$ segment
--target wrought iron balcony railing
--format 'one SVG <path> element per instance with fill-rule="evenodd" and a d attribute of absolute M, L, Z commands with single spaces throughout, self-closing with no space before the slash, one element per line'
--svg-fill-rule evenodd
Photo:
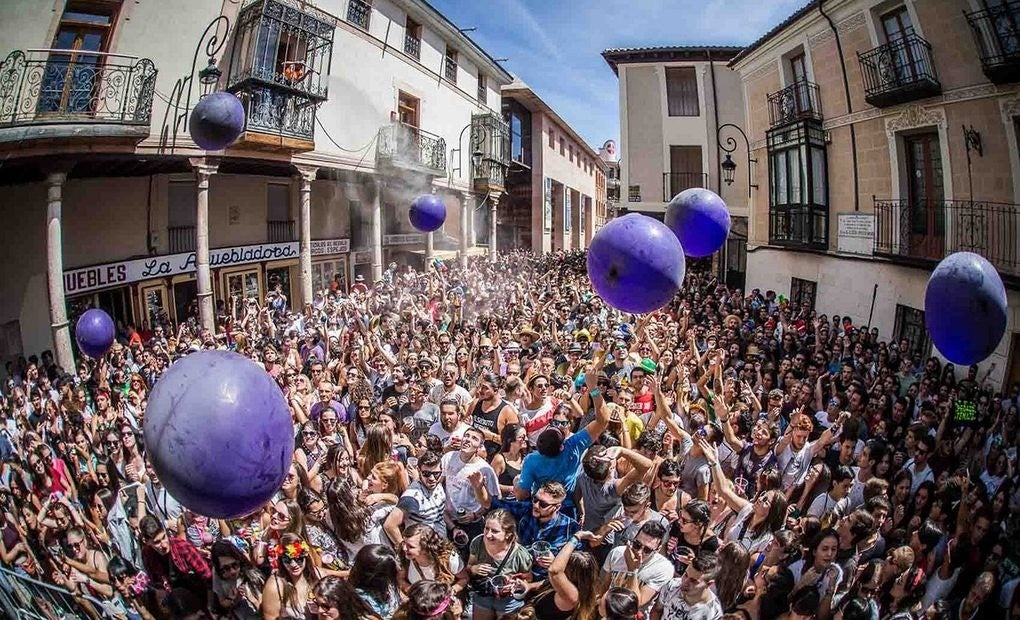
<path fill-rule="evenodd" d="M 169 252 L 172 254 L 195 251 L 196 247 L 196 226 L 191 225 L 189 226 L 181 226 L 167 227 L 168 236 Z"/>
<path fill-rule="evenodd" d="M 981 10 L 965 13 L 977 46 L 984 73 L 993 83 L 1004 83 L 1020 81 L 1020 0 L 1010 0 L 996 6 L 991 6 Z"/>
<path fill-rule="evenodd" d="M 447 168 L 447 155 L 445 138 L 404 123 L 395 122 L 380 129 L 377 147 L 377 159 L 392 166 L 409 169 L 437 176 L 445 176 Z"/>
<path fill-rule="evenodd" d="M 708 181 L 708 174 L 700 172 L 670 172 L 668 173 L 663 173 L 663 202 L 669 202 L 674 196 L 687 189 L 694 187 L 707 187 Z"/>
<path fill-rule="evenodd" d="M 804 81 L 798 81 L 783 89 L 770 94 L 767 98 L 771 128 L 805 119 L 822 120 L 818 87 L 815 83 Z"/>
<path fill-rule="evenodd" d="M 479 190 L 501 188 L 505 186 L 506 173 L 510 162 L 510 125 L 499 115 L 492 113 L 472 115 L 470 132 L 472 157 L 476 151 L 482 155 L 478 166 L 472 165 L 472 176 L 474 184 Z"/>
<path fill-rule="evenodd" d="M 266 86 L 305 97 L 320 104 L 328 98 L 328 77 L 336 19 L 302 0 L 247 0 L 239 14 L 235 28 L 233 51 L 227 82 L 227 90 L 234 92 L 256 86 Z"/>
<path fill-rule="evenodd" d="M 250 83 L 244 88 L 235 92 L 245 109 L 246 115 L 245 132 L 298 140 L 304 142 L 313 142 L 316 107 L 312 100 L 272 86 L 267 86 Z"/>
<path fill-rule="evenodd" d="M 0 66 L 0 127 L 8 126 L 92 123 L 149 126 L 157 71 L 151 59 L 114 54 L 75 50 L 31 49 L 12 51 Z"/>
<path fill-rule="evenodd" d="M 982 255 L 1004 275 L 1020 282 L 1020 205 L 979 201 L 949 200 L 885 200 L 874 198 L 875 222 L 874 254 L 904 262 L 930 266 L 956 251 L 970 251 Z"/>
<path fill-rule="evenodd" d="M 371 3 L 365 0 L 349 0 L 347 15 L 347 21 L 358 26 L 363 29 L 368 30 L 369 26 L 372 7 Z"/>
<path fill-rule="evenodd" d="M 296 240 L 295 231 L 295 224 L 294 220 L 269 220 L 267 223 L 267 241 L 270 243 L 282 243 Z"/>
<path fill-rule="evenodd" d="M 909 34 L 897 40 L 878 47 L 864 53 L 858 53 L 865 89 L 865 101 L 877 107 L 885 107 L 936 95 L 941 92 L 941 85 L 938 79 L 933 60 L 931 46 L 926 40 L 915 34 Z"/>
<path fill-rule="evenodd" d="M 789 204 L 769 206 L 769 240 L 771 244 L 823 250 L 827 248 L 828 238 L 828 211 L 825 206 L 816 204 Z"/>
<path fill-rule="evenodd" d="M 421 39 L 413 34 L 409 33 L 405 33 L 404 44 L 404 53 L 420 61 Z"/>

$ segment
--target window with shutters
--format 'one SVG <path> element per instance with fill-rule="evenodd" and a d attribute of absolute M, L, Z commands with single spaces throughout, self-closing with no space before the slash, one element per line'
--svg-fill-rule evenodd
<path fill-rule="evenodd" d="M 700 112 L 698 93 L 698 87 L 696 73 L 694 67 L 666 67 L 666 80 L 668 115 L 672 117 L 683 116 L 699 116 Z"/>

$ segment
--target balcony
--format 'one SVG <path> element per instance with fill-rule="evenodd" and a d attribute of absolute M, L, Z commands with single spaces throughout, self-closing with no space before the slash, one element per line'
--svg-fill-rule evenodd
<path fill-rule="evenodd" d="M 893 42 L 881 46 L 864 53 L 858 53 L 865 90 L 865 100 L 870 104 L 877 107 L 886 107 L 932 96 L 941 93 L 941 85 L 937 77 L 933 60 L 931 46 L 927 41 L 915 34 L 909 34 Z"/>
<path fill-rule="evenodd" d="M 370 19 L 372 7 L 371 3 L 365 0 L 349 0 L 346 18 L 347 21 L 365 30 L 369 30 Z"/>
<path fill-rule="evenodd" d="M 663 173 L 663 202 L 668 202 L 679 193 L 687 189 L 694 187 L 707 187 L 708 183 L 708 174 L 700 172 L 670 172 L 668 173 Z"/>
<path fill-rule="evenodd" d="M 1003 277 L 1015 286 L 1020 284 L 1020 205 L 1013 204 L 956 200 L 885 200 L 874 198 L 875 224 L 874 254 L 908 264 L 929 268 L 949 254 L 960 251 L 968 251 L 980 254 L 993 264 Z"/>
<path fill-rule="evenodd" d="M 1011 0 L 1000 5 L 973 12 L 965 13 L 971 28 L 980 57 L 984 73 L 993 83 L 1000 84 L 1020 81 L 1020 0 Z"/>
<path fill-rule="evenodd" d="M 471 124 L 471 160 L 476 152 L 482 155 L 477 167 L 472 160 L 472 179 L 475 190 L 481 192 L 504 191 L 506 175 L 510 160 L 510 133 L 509 124 L 496 114 L 473 114 Z"/>
<path fill-rule="evenodd" d="M 294 220 L 269 220 L 267 223 L 267 239 L 268 243 L 281 243 L 296 241 L 295 228 L 295 224 Z"/>
<path fill-rule="evenodd" d="M 32 49 L 12 51 L 0 66 L 0 142 L 33 139 L 69 138 L 119 140 L 136 143 L 149 136 L 152 103 L 157 72 L 152 60 L 124 55 L 68 50 Z"/>
<path fill-rule="evenodd" d="M 332 43 L 336 20 L 303 0 L 247 0 L 239 13 L 226 89 L 239 97 L 246 111 L 246 128 L 238 142 L 246 146 L 293 152 L 314 150 L 314 128 L 317 106 L 328 98 L 328 76 L 332 55 Z"/>
<path fill-rule="evenodd" d="M 771 206 L 769 212 L 769 240 L 770 244 L 790 247 L 823 250 L 827 249 L 827 239 L 828 211 L 825 206 L 817 204 L 788 204 Z"/>
<path fill-rule="evenodd" d="M 446 175 L 447 167 L 446 143 L 444 138 L 407 124 L 395 122 L 380 129 L 377 147 L 377 160 L 380 165 L 394 172 L 409 171 L 437 177 Z"/>
<path fill-rule="evenodd" d="M 783 125 L 806 119 L 821 121 L 822 117 L 819 96 L 818 86 L 811 82 L 799 81 L 779 91 L 769 94 L 767 98 L 770 123 L 770 129 Z"/>
<path fill-rule="evenodd" d="M 196 247 L 196 226 L 190 225 L 188 226 L 175 226 L 167 228 L 169 250 L 170 254 L 174 254 L 195 251 Z"/>
<path fill-rule="evenodd" d="M 410 33 L 405 33 L 404 44 L 404 53 L 416 59 L 420 60 L 421 40 L 418 36 Z"/>

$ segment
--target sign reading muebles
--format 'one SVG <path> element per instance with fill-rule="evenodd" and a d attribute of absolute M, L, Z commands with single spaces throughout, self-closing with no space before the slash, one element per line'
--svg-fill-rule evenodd
<path fill-rule="evenodd" d="M 69 270 L 64 272 L 65 295 L 73 295 L 114 286 L 119 286 L 153 278 L 168 277 L 195 272 L 197 268 L 196 252 L 187 252 L 175 254 L 149 257 Z M 294 242 L 262 244 L 210 250 L 210 265 L 211 269 L 261 262 L 283 260 L 299 257 L 299 243 Z M 320 256 L 349 252 L 349 238 L 312 241 L 311 256 Z"/>

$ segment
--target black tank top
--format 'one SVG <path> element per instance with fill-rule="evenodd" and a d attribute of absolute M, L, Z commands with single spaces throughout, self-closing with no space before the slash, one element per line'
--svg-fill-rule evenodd
<path fill-rule="evenodd" d="M 494 410 L 487 412 L 483 410 L 483 401 L 479 400 L 472 411 L 473 425 L 494 434 L 498 434 L 498 421 L 500 413 L 507 404 L 505 400 L 501 400 L 499 404 Z"/>
<path fill-rule="evenodd" d="M 544 591 L 537 594 L 531 604 L 535 612 L 535 618 L 542 620 L 567 620 L 573 616 L 574 610 L 566 611 L 560 610 L 555 603 L 555 590 L 548 586 Z"/>
<path fill-rule="evenodd" d="M 494 434 L 499 434 L 498 427 L 498 420 L 502 411 L 508 404 L 505 400 L 501 400 L 499 404 L 494 410 L 487 412 L 483 411 L 483 401 L 478 401 L 471 413 L 473 421 L 473 426 Z M 493 458 L 499 451 L 501 447 L 499 443 L 486 439 L 483 444 L 486 450 L 486 460 L 491 463 Z"/>
<path fill-rule="evenodd" d="M 513 466 L 504 459 L 504 469 L 498 478 L 498 484 L 506 486 L 513 486 L 515 477 L 520 474 L 521 470 Z"/>

